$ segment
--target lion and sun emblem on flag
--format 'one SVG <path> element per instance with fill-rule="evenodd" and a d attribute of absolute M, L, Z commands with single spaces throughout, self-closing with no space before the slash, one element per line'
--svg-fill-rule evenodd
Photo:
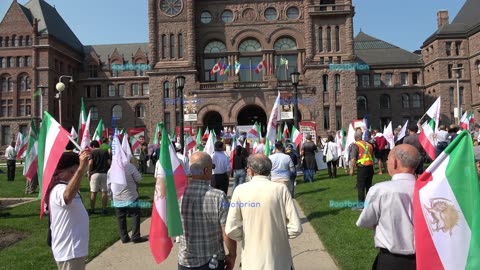
<path fill-rule="evenodd" d="M 428 225 L 431 232 L 439 232 L 448 233 L 451 237 L 454 227 L 458 225 L 459 221 L 459 212 L 449 200 L 445 198 L 430 198 L 430 207 L 424 205 L 423 207 L 425 211 L 427 220 L 430 221 Z"/>

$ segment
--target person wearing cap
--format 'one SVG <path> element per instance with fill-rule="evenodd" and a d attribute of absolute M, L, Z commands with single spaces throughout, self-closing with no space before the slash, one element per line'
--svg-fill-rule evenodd
<path fill-rule="evenodd" d="M 49 186 L 46 193 L 46 200 L 49 211 L 49 236 L 50 244 L 54 258 L 59 269 L 85 269 L 85 260 L 88 253 L 89 231 L 89 218 L 79 193 L 80 184 L 87 166 L 90 155 L 88 151 L 82 151 L 79 157 L 78 153 L 70 152 L 64 152 L 59 161 Z"/>
<path fill-rule="evenodd" d="M 189 158 L 181 153 L 182 148 L 180 142 L 179 144 L 178 142 L 174 144 L 176 152 L 177 157 L 179 160 L 183 168 L 186 175 L 188 176 L 190 175 L 189 164 Z"/>
<path fill-rule="evenodd" d="M 212 187 L 219 189 L 225 192 L 225 194 L 228 194 L 229 179 L 228 175 L 229 175 L 231 171 L 230 160 L 224 152 L 223 147 L 223 142 L 217 141 L 214 145 L 214 153 L 212 154 L 213 170 L 213 176 L 211 184 Z"/>

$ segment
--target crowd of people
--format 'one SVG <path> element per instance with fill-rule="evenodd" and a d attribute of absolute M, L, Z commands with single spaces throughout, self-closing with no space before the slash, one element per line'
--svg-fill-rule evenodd
<path fill-rule="evenodd" d="M 279 141 L 275 143 L 272 155 L 266 156 L 262 150 L 252 154 L 242 141 L 232 150 L 228 140 L 218 140 L 211 155 L 197 150 L 188 157 L 183 154 L 181 145 L 173 143 L 178 159 L 190 179 L 183 197 L 178 201 L 184 233 L 179 239 L 178 269 L 233 269 L 237 255 L 237 241 L 243 241 L 241 263 L 244 269 L 293 269 L 293 261 L 288 239 L 296 237 L 302 233 L 302 226 L 293 201 L 298 165 L 302 164 L 305 183 L 313 182 L 317 164 L 315 156 L 320 149 L 308 134 L 298 153 L 292 143 Z M 79 153 L 67 151 L 61 157 L 48 190 L 46 202 L 50 221 L 49 231 L 51 248 L 59 269 L 84 269 L 88 250 L 89 228 L 89 216 L 95 214 L 96 194 L 101 191 L 102 214 L 107 214 L 108 193 L 117 218 L 119 235 L 122 243 L 138 243 L 148 241 L 140 232 L 140 215 L 138 185 L 146 169 L 148 160 L 158 160 L 159 149 L 149 153 L 147 144 L 142 141 L 138 164 L 126 164 L 125 169 L 126 185 L 112 193 L 110 166 L 112 158 L 108 139 L 100 145 L 96 140 L 91 143 L 92 150 Z M 423 172 L 426 155 L 419 141 L 417 124 L 408 127 L 408 135 L 391 146 L 381 133 L 375 132 L 366 141 L 360 129 L 355 132 L 355 142 L 347 147 L 349 173 L 356 176 L 357 197 L 362 206 L 353 209 L 362 211 L 356 226 L 375 230 L 375 247 L 380 249 L 372 269 L 415 269 L 415 250 L 413 232 L 413 191 L 416 178 Z M 338 145 L 331 133 L 324 144 L 320 142 L 330 178 L 337 178 L 337 168 L 343 156 L 337 150 Z M 448 130 L 441 126 L 437 134 L 437 156 L 454 139 L 458 129 L 452 127 Z M 80 183 L 86 171 L 90 185 L 90 209 L 86 210 L 79 193 Z M 378 164 L 378 174 L 389 173 L 393 179 L 372 186 L 372 180 L 375 173 L 374 163 Z M 480 174 L 480 145 L 475 150 L 475 159 Z M 132 217 L 132 231 L 130 237 L 127 231 L 127 216 Z M 479 130 L 477 125 L 472 135 L 478 145 Z M 230 176 L 234 179 L 230 200 L 228 194 Z M 5 156 L 15 156 L 9 149 Z M 266 147 L 261 140 L 259 148 Z"/>

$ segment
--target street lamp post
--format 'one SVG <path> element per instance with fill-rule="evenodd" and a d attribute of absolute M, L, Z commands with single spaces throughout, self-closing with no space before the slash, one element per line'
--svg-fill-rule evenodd
<path fill-rule="evenodd" d="M 457 115 L 458 119 L 457 120 L 457 124 L 460 125 L 461 117 L 462 117 L 462 113 L 460 97 L 460 90 L 459 85 L 460 73 L 463 68 L 464 67 L 459 67 L 457 63 L 457 67 L 451 69 L 455 71 L 456 83 L 456 89 L 457 107 Z"/>
<path fill-rule="evenodd" d="M 65 84 L 62 82 L 62 78 L 70 78 L 69 82 L 72 83 L 74 82 L 72 76 L 65 75 L 61 75 L 57 84 L 56 85 L 56 89 L 58 92 L 59 93 L 55 96 L 58 98 L 59 102 L 59 122 L 61 126 L 62 124 L 62 110 L 61 95 L 65 88 Z"/>
<path fill-rule="evenodd" d="M 176 86 L 179 91 L 180 103 L 180 137 L 181 153 L 183 153 L 184 145 L 184 104 L 183 91 L 185 84 L 185 78 L 182 74 L 176 78 Z"/>
<path fill-rule="evenodd" d="M 291 81 L 293 86 L 294 102 L 294 125 L 298 130 L 298 89 L 299 79 L 300 73 L 295 71 L 291 73 Z"/>
<path fill-rule="evenodd" d="M 47 86 L 39 85 L 37 87 L 40 91 L 39 109 L 39 112 L 40 122 L 43 118 L 43 97 L 45 93 L 45 88 L 49 88 Z"/>

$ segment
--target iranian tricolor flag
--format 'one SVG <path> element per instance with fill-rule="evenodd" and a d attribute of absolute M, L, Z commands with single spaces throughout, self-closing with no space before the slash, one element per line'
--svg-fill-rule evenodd
<path fill-rule="evenodd" d="M 85 126 L 81 138 L 80 145 L 81 149 L 89 149 L 91 140 L 90 139 L 90 133 L 89 129 L 90 127 L 91 111 L 89 111 Z"/>
<path fill-rule="evenodd" d="M 155 131 L 153 138 L 153 144 L 158 147 L 160 143 L 160 141 L 158 139 L 158 134 L 160 134 L 162 125 L 159 121 L 159 123 L 157 123 Z"/>
<path fill-rule="evenodd" d="M 81 99 L 81 109 L 79 119 L 78 132 L 79 130 L 78 137 L 78 143 L 82 143 L 81 142 L 83 136 L 83 133 L 85 129 L 87 117 L 87 114 L 85 108 L 83 97 Z"/>
<path fill-rule="evenodd" d="M 70 133 L 71 138 L 75 140 L 76 139 L 78 138 L 78 135 L 76 131 L 72 125 L 72 127 Z"/>
<path fill-rule="evenodd" d="M 38 139 L 38 176 L 41 196 L 40 211 L 40 218 L 43 216 L 44 210 L 45 195 L 57 166 L 58 162 L 62 155 L 69 140 L 70 133 L 61 127 L 59 123 L 47 112 L 44 112 L 44 115 Z"/>
<path fill-rule="evenodd" d="M 149 240 L 150 248 L 153 256 L 157 264 L 162 263 L 169 255 L 173 246 L 171 238 L 183 234 L 182 224 L 181 222 L 178 201 L 185 191 L 187 182 L 187 177 L 178 159 L 171 143 L 168 138 L 168 134 L 164 126 L 162 129 L 162 139 L 160 153 L 160 157 L 155 172 L 156 184 L 153 202 Z"/>
<path fill-rule="evenodd" d="M 473 112 L 468 112 L 466 111 L 463 115 L 461 119 L 461 121 L 460 125 L 463 129 L 468 130 L 469 130 L 470 124 L 475 122 L 474 121 L 474 119 L 472 122 L 473 116 Z"/>
<path fill-rule="evenodd" d="M 266 138 L 271 141 L 269 142 L 274 144 L 277 134 L 276 135 L 277 130 L 277 123 L 280 119 L 279 109 L 280 99 L 280 93 L 279 91 L 275 101 L 270 114 L 269 119 L 267 126 L 267 129 Z"/>
<path fill-rule="evenodd" d="M 434 129 L 435 125 L 435 121 L 432 119 L 429 121 L 425 122 L 422 126 L 422 130 L 420 133 L 419 137 L 419 141 L 425 151 L 433 161 L 436 158 L 435 143 Z"/>
<path fill-rule="evenodd" d="M 190 134 L 191 133 L 187 133 L 185 136 L 185 140 L 184 155 L 185 155 L 195 148 L 196 144 L 196 142 Z"/>
<path fill-rule="evenodd" d="M 33 119 L 31 121 L 29 133 L 28 138 L 28 144 L 26 152 L 25 160 L 25 164 L 23 170 L 23 174 L 27 179 L 28 181 L 32 181 L 31 180 L 37 172 L 38 167 L 37 152 L 37 148 L 38 132 L 35 127 L 35 125 Z"/>
<path fill-rule="evenodd" d="M 16 159 L 21 159 L 25 157 L 28 143 L 27 138 L 20 132 L 18 132 L 17 135 L 15 147 L 15 151 L 17 152 Z"/>
<path fill-rule="evenodd" d="M 201 145 L 201 139 L 202 137 L 201 128 L 198 128 L 196 138 L 196 149 L 199 149 Z"/>
<path fill-rule="evenodd" d="M 135 134 L 132 134 L 129 139 L 132 151 L 135 152 L 140 146 L 140 140 L 139 140 L 141 136 L 145 136 L 145 132 L 143 131 L 140 132 Z"/>
<path fill-rule="evenodd" d="M 92 138 L 92 141 L 98 141 L 100 145 L 102 142 L 102 136 L 103 138 L 106 134 L 105 128 L 104 125 L 103 119 L 100 119 L 100 120 L 97 125 L 96 129 Z"/>
<path fill-rule="evenodd" d="M 257 122 L 255 122 L 252 127 L 249 131 L 247 135 L 248 138 L 252 138 L 252 137 L 256 139 L 259 138 L 259 131 L 258 127 Z"/>
<path fill-rule="evenodd" d="M 297 130 L 295 126 L 292 126 L 292 133 L 291 140 L 295 145 L 295 147 L 299 147 L 297 146 L 302 142 L 303 136 L 299 131 L 300 130 Z"/>
<path fill-rule="evenodd" d="M 288 128 L 288 126 L 286 123 L 284 124 L 283 137 L 285 140 L 290 139 L 290 132 Z"/>
<path fill-rule="evenodd" d="M 209 135 L 203 151 L 210 155 L 212 155 L 214 152 L 214 145 L 216 141 L 216 138 L 214 130 L 211 131 Z"/>
<path fill-rule="evenodd" d="M 343 127 L 342 127 L 340 131 L 339 129 L 336 133 L 335 141 L 337 145 L 337 147 L 340 151 L 341 153 L 345 148 L 345 133 Z"/>
<path fill-rule="evenodd" d="M 480 269 L 480 194 L 471 136 L 466 131 L 462 131 L 453 142 L 449 144 L 442 154 L 432 163 L 416 182 L 414 196 L 414 212 L 416 259 L 416 266 L 418 270 L 437 269 Z"/>

